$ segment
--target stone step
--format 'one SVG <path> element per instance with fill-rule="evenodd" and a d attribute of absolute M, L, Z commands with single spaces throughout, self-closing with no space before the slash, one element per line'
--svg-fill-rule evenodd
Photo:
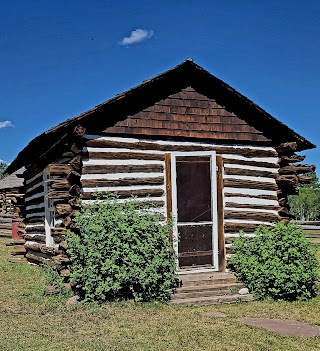
<path fill-rule="evenodd" d="M 226 284 L 221 284 L 203 285 L 189 286 L 178 288 L 172 296 L 172 299 L 184 299 L 193 297 L 216 296 L 230 295 L 236 293 L 238 293 L 240 289 L 244 287 L 244 285 L 240 283 L 228 283 Z"/>
<path fill-rule="evenodd" d="M 179 274 L 178 277 L 180 284 L 181 287 L 192 286 L 202 285 L 223 284 L 232 283 L 236 283 L 237 281 L 236 277 L 231 273 L 226 273 L 213 272 L 209 273 L 205 273 L 185 274 Z"/>
<path fill-rule="evenodd" d="M 196 297 L 184 299 L 175 299 L 171 300 L 171 303 L 177 305 L 205 305 L 216 304 L 231 303 L 248 302 L 253 301 L 253 295 L 249 294 L 243 295 L 238 294 L 234 294 L 232 295 L 216 296 L 200 297 Z"/>

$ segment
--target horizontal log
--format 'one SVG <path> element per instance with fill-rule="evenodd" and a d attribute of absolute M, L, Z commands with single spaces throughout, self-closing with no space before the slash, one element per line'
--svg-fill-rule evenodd
<path fill-rule="evenodd" d="M 252 209 L 271 210 L 275 210 L 275 211 L 279 210 L 280 207 L 279 206 L 263 204 L 242 204 L 231 202 L 226 202 L 225 207 L 226 208 L 230 207 L 231 208 L 241 208 Z"/>
<path fill-rule="evenodd" d="M 55 175 L 65 175 L 69 174 L 72 169 L 73 169 L 72 165 L 66 164 L 49 164 L 48 167 L 49 174 L 52 176 Z"/>
<path fill-rule="evenodd" d="M 227 158 L 223 158 L 223 161 L 224 165 L 231 164 L 243 165 L 248 166 L 255 166 L 273 169 L 278 169 L 280 164 L 268 162 L 264 162 L 258 161 L 260 162 L 249 160 L 231 159 Z"/>
<path fill-rule="evenodd" d="M 294 155 L 284 155 L 279 158 L 279 163 L 283 164 L 290 163 L 302 162 L 305 158 L 307 156 L 292 154 Z"/>
<path fill-rule="evenodd" d="M 45 226 L 43 225 L 39 226 L 29 226 L 25 228 L 27 229 L 25 229 L 28 234 L 32 232 L 35 233 L 40 233 L 45 232 Z"/>
<path fill-rule="evenodd" d="M 278 156 L 277 152 L 272 150 L 258 149 L 252 149 L 244 147 L 242 148 L 227 147 L 215 145 L 216 146 L 204 145 L 166 145 L 143 141 L 133 143 L 116 141 L 113 140 L 101 139 L 86 140 L 86 144 L 88 147 L 111 148 L 125 148 L 135 150 L 152 150 L 168 152 L 173 151 L 215 151 L 221 154 L 237 154 L 249 157 L 276 157 Z"/>
<path fill-rule="evenodd" d="M 128 198 L 132 196 L 139 197 L 158 196 L 163 196 L 164 194 L 164 190 L 162 189 L 142 189 L 140 190 L 124 190 L 113 192 L 111 192 L 107 191 L 102 193 L 107 194 L 115 194 L 120 198 Z M 82 198 L 83 199 L 91 199 L 94 193 L 83 193 Z"/>
<path fill-rule="evenodd" d="M 296 151 L 298 147 L 296 142 L 287 142 L 280 144 L 277 148 L 276 146 L 276 151 L 280 154 L 288 153 L 292 153 Z"/>
<path fill-rule="evenodd" d="M 269 182 L 263 182 L 238 179 L 224 179 L 224 187 L 238 188 L 249 189 L 270 190 L 277 190 L 277 185 L 273 183 Z"/>
<path fill-rule="evenodd" d="M 16 255 L 25 255 L 26 253 L 26 249 L 23 245 L 19 245 L 17 246 L 16 246 L 12 249 L 11 254 L 11 255 L 15 256 Z"/>
<path fill-rule="evenodd" d="M 8 197 L 21 198 L 22 198 L 26 195 L 25 194 L 17 193 L 6 193 L 7 198 Z"/>
<path fill-rule="evenodd" d="M 273 172 L 267 171 L 263 171 L 248 169 L 237 168 L 233 168 L 225 167 L 224 169 L 224 173 L 228 175 L 237 175 L 244 176 L 261 177 L 265 177 L 275 179 L 278 177 L 278 174 Z"/>
<path fill-rule="evenodd" d="M 290 186 L 294 186 L 298 184 L 299 179 L 297 175 L 281 175 L 277 177 L 276 181 L 278 185 Z"/>
<path fill-rule="evenodd" d="M 12 239 L 8 241 L 4 244 L 7 246 L 9 246 L 24 245 L 26 241 L 27 240 L 22 239 Z"/>
<path fill-rule="evenodd" d="M 34 217 L 28 218 L 28 224 L 33 223 L 44 223 L 44 217 L 42 216 L 38 216 Z"/>
<path fill-rule="evenodd" d="M 279 174 L 282 175 L 283 175 L 302 174 L 314 172 L 315 170 L 315 166 L 313 165 L 290 165 L 282 167 L 279 170 Z"/>
<path fill-rule="evenodd" d="M 26 258 L 23 256 L 16 256 L 14 257 L 10 257 L 8 261 L 9 263 L 18 264 L 24 264 L 28 262 Z"/>
<path fill-rule="evenodd" d="M 67 235 L 68 231 L 66 228 L 51 228 L 51 236 Z"/>
<path fill-rule="evenodd" d="M 141 153 L 120 152 L 89 152 L 89 159 L 121 159 L 128 160 L 126 159 L 145 160 L 157 160 L 164 161 L 165 156 L 164 155 L 164 154 Z"/>
<path fill-rule="evenodd" d="M 227 219 L 245 219 L 250 220 L 263 221 L 272 222 L 279 221 L 279 217 L 277 214 L 265 212 L 259 212 L 241 211 L 237 211 L 225 209 L 224 214 L 224 218 Z"/>
<path fill-rule="evenodd" d="M 67 191 L 50 191 L 48 194 L 48 198 L 53 199 L 62 199 L 69 198 L 70 196 L 69 192 Z"/>
<path fill-rule="evenodd" d="M 56 255 L 59 251 L 56 247 L 50 246 L 46 246 L 46 244 L 44 244 L 37 242 L 33 242 L 27 241 L 25 245 L 24 246 L 27 250 L 31 250 L 36 252 L 40 252 L 49 255 Z"/>
<path fill-rule="evenodd" d="M 61 265 L 62 264 L 67 264 L 71 261 L 70 260 L 67 255 L 63 254 L 60 254 L 58 255 L 54 257 L 53 256 L 53 261 L 57 264 Z"/>
<path fill-rule="evenodd" d="M 12 221 L 12 218 L 11 217 L 1 218 L 0 216 L 0 224 L 7 224 L 11 225 Z"/>
<path fill-rule="evenodd" d="M 33 234 L 38 234 L 36 235 L 30 235 L 31 233 L 30 234 L 26 234 L 24 237 L 25 240 L 30 241 L 35 241 L 43 243 L 47 242 L 46 241 L 46 236 L 42 234 L 32 233 Z"/>
<path fill-rule="evenodd" d="M 299 184 L 310 184 L 312 182 L 313 178 L 309 176 L 299 176 Z"/>
<path fill-rule="evenodd" d="M 83 179 L 82 182 L 82 186 L 85 187 L 92 187 L 92 188 L 96 187 L 117 186 L 121 186 L 142 185 L 155 185 L 164 184 L 164 177 L 152 177 L 148 178 L 133 178 L 111 179 Z M 96 190 L 99 191 L 99 189 Z"/>
<path fill-rule="evenodd" d="M 59 190 L 69 190 L 69 189 L 71 186 L 67 179 L 54 179 L 50 180 L 50 189 Z"/>
<path fill-rule="evenodd" d="M 142 172 L 146 173 L 155 172 L 163 172 L 164 168 L 163 165 L 159 164 L 149 165 L 150 164 L 146 165 L 86 165 L 83 167 L 82 174 L 100 174 L 119 173 Z"/>
<path fill-rule="evenodd" d="M 56 207 L 56 210 L 59 216 L 63 216 L 72 214 L 73 213 L 73 209 L 71 205 L 69 204 L 58 204 L 54 207 Z"/>
<path fill-rule="evenodd" d="M 259 224 L 243 223 L 235 223 L 227 222 L 224 224 L 225 228 L 225 232 L 229 232 L 236 233 L 242 231 L 250 233 L 250 232 L 254 232 L 257 227 L 259 227 Z"/>
<path fill-rule="evenodd" d="M 11 230 L 12 226 L 12 224 L 10 223 L 0 223 L 0 229 L 6 229 Z"/>
<path fill-rule="evenodd" d="M 48 255 L 43 253 L 30 250 L 26 253 L 25 257 L 28 259 L 29 262 L 39 264 L 50 264 L 51 258 L 52 257 Z"/>

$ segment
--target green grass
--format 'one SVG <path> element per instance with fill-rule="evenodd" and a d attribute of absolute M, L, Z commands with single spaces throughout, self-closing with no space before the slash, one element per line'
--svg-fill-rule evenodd
<path fill-rule="evenodd" d="M 320 325 L 320 297 L 305 303 L 260 302 L 200 307 L 183 307 L 160 304 L 140 304 L 128 303 L 108 304 L 101 306 L 80 304 L 72 306 L 65 306 L 65 298 L 43 297 L 44 285 L 40 268 L 26 265 L 14 265 L 7 263 L 10 249 L 3 245 L 4 240 L 0 239 L 0 351 L 15 350 L 50 351 L 57 350 L 95 350 L 190 350 L 194 351 L 207 350 L 259 350 L 263 351 L 276 350 L 320 350 L 320 337 L 311 337 L 307 338 L 283 336 L 257 328 L 244 325 L 239 322 L 240 317 L 259 317 L 293 319 L 310 323 L 316 325 Z M 209 317 L 206 312 L 223 312 L 227 317 Z"/>

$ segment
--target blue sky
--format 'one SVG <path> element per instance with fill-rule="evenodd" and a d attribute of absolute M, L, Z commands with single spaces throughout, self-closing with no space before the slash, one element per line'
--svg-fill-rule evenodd
<path fill-rule="evenodd" d="M 318 146 L 319 149 L 303 152 L 307 155 L 306 162 L 316 164 L 320 172 L 320 120 L 318 111 L 320 72 L 320 2 L 315 0 L 298 1 L 294 0 L 228 1 L 205 0 L 201 1 L 185 0 L 158 1 L 60 0 L 14 0 L 8 1 L 0 0 L 0 159 L 10 162 L 29 141 L 51 127 L 90 108 L 143 81 L 174 66 L 189 57 L 265 109 L 275 117 Z"/>

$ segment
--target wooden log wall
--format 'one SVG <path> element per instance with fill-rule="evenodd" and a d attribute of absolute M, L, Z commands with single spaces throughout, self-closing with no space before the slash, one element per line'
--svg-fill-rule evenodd
<path fill-rule="evenodd" d="M 280 208 L 277 195 L 278 187 L 276 180 L 279 175 L 278 153 L 271 147 L 261 147 L 229 145 L 215 145 L 206 143 L 162 141 L 160 140 L 154 141 L 137 139 L 94 135 L 85 135 L 88 154 L 88 159 L 84 161 L 81 180 L 83 187 L 83 195 L 84 202 L 90 202 L 92 193 L 98 191 L 117 192 L 121 199 L 134 194 L 142 201 L 150 199 L 159 204 L 166 214 L 165 178 L 165 154 L 176 151 L 216 151 L 218 155 L 222 155 L 223 165 L 223 183 L 224 225 L 226 245 L 227 249 L 230 241 L 242 230 L 252 233 L 259 224 L 271 225 L 280 219 L 278 212 Z"/>
<path fill-rule="evenodd" d="M 24 219 L 24 191 L 23 187 L 18 187 L 16 188 L 9 188 L 1 190 L 0 195 L 0 237 L 11 237 L 12 233 L 12 218 L 19 218 Z"/>
<path fill-rule="evenodd" d="M 85 204 L 93 201 L 92 194 L 99 191 L 118 194 L 120 201 L 124 201 L 133 194 L 141 201 L 151 201 L 158 205 L 165 216 L 168 202 L 166 195 L 166 168 L 168 164 L 165 157 L 172 152 L 215 151 L 222 156 L 223 212 L 224 222 L 225 248 L 227 254 L 235 237 L 243 230 L 250 235 L 261 224 L 272 226 L 277 221 L 285 219 L 288 215 L 286 195 L 292 192 L 292 178 L 299 180 L 304 171 L 312 169 L 308 166 L 297 166 L 292 175 L 293 164 L 301 160 L 301 156 L 279 149 L 267 146 L 233 145 L 216 145 L 204 142 L 185 142 L 157 140 L 145 140 L 132 138 L 85 134 L 85 129 L 79 126 L 69 138 L 65 150 L 55 162 L 48 165 L 49 177 L 48 184 L 48 197 L 53 201 L 55 208 L 55 225 L 51 229 L 52 242 L 49 246 L 45 234 L 44 212 L 45 206 L 43 172 L 34 175 L 26 180 L 26 246 L 28 260 L 35 263 L 52 261 L 64 272 L 69 261 L 65 251 L 65 231 L 73 226 L 72 216 L 77 204 L 77 198 L 82 198 Z"/>
<path fill-rule="evenodd" d="M 84 155 L 83 148 L 83 140 L 82 136 L 85 130 L 79 125 L 65 140 L 61 154 L 58 154 L 54 162 L 47 165 L 42 168 L 38 165 L 29 167 L 29 177 L 25 179 L 26 189 L 26 229 L 25 240 L 26 256 L 29 262 L 37 264 L 47 263 L 56 265 L 59 270 L 65 270 L 69 260 L 66 254 L 66 245 L 64 237 L 68 229 L 72 228 L 72 216 L 78 205 L 78 200 L 81 190 L 80 178 L 82 167 L 82 159 Z M 53 209 L 53 222 L 46 224 L 45 217 L 46 206 L 51 205 Z M 46 226 L 50 225 L 50 236 L 46 231 Z"/>

